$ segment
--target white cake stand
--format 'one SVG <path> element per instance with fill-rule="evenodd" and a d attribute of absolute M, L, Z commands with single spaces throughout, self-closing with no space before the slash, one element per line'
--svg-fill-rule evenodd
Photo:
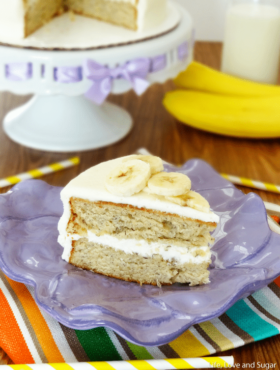
<path fill-rule="evenodd" d="M 150 73 L 145 78 L 150 84 L 164 82 L 168 79 L 173 78 L 181 71 L 185 69 L 192 59 L 193 39 L 193 25 L 190 16 L 183 8 L 178 5 L 182 18 L 178 27 L 168 33 L 152 39 L 132 44 L 101 49 L 78 51 L 61 51 L 39 50 L 5 46 L 0 46 L 0 90 L 12 92 L 16 94 L 36 94 L 33 98 L 21 107 L 15 109 L 7 114 L 3 123 L 6 134 L 14 141 L 28 147 L 47 151 L 66 152 L 87 150 L 103 147 L 118 141 L 128 134 L 132 127 L 132 118 L 125 110 L 108 102 L 98 105 L 83 97 L 93 83 L 83 74 L 81 81 L 73 83 L 60 83 L 55 79 L 54 74 L 55 69 L 61 67 L 72 67 L 83 66 L 85 61 L 89 59 L 112 68 L 138 58 L 153 58 L 165 54 L 166 64 L 162 70 Z M 7 66 L 14 63 L 28 63 L 32 68 L 32 77 L 17 82 L 7 78 Z M 113 82 L 112 92 L 116 94 L 123 93 L 131 89 L 130 83 L 122 79 L 118 79 Z M 188 46 L 188 52 L 184 58 L 180 57 L 179 49 L 186 41 Z"/>

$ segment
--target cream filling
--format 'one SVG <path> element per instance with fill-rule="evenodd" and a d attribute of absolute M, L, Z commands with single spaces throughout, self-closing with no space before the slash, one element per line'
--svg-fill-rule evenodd
<path fill-rule="evenodd" d="M 190 250 L 186 248 L 170 244 L 171 245 L 154 242 L 149 243 L 145 240 L 127 239 L 119 239 L 110 235 L 97 236 L 89 230 L 86 238 L 91 242 L 113 248 L 118 251 L 122 251 L 127 254 L 137 254 L 146 257 L 151 257 L 154 255 L 160 255 L 164 260 L 181 264 L 189 263 L 200 264 L 204 262 L 211 262 L 211 255 L 210 248 L 206 246 L 197 247 Z M 76 234 L 69 234 L 65 233 L 60 235 L 58 238 L 58 242 L 64 247 L 64 251 L 62 257 L 65 261 L 69 262 L 72 248 L 72 241 L 81 239 L 86 237 Z M 199 251 L 205 252 L 205 256 L 197 255 L 195 254 Z"/>

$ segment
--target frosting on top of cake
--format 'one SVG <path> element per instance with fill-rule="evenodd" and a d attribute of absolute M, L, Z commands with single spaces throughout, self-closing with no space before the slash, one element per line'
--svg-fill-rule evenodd
<path fill-rule="evenodd" d="M 71 181 L 61 192 L 61 198 L 64 208 L 64 212 L 59 222 L 58 229 L 61 234 L 65 232 L 70 216 L 70 206 L 69 201 L 71 197 L 74 197 L 84 199 L 91 201 L 99 201 L 110 202 L 120 204 L 127 204 L 139 208 L 144 208 L 177 215 L 206 222 L 212 222 L 219 223 L 219 216 L 212 212 L 202 212 L 189 207 L 179 205 L 166 200 L 161 199 L 157 196 L 153 194 L 149 194 L 142 191 L 134 195 L 127 197 L 115 195 L 109 192 L 105 187 L 105 180 L 108 175 L 118 164 L 122 163 L 124 157 L 109 161 L 104 162 L 89 169 L 82 173 Z"/>

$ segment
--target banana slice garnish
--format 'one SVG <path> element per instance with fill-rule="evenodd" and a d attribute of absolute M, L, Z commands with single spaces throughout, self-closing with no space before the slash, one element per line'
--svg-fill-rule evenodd
<path fill-rule="evenodd" d="M 165 198 L 173 203 L 177 204 L 181 206 L 187 206 L 188 194 L 190 192 L 188 192 L 184 194 L 179 196 L 168 196 Z"/>
<path fill-rule="evenodd" d="M 180 173 L 160 172 L 164 169 L 160 157 L 140 155 L 134 155 L 124 159 L 122 163 L 117 166 L 107 177 L 105 182 L 105 186 L 108 191 L 118 196 L 130 196 L 142 191 L 148 194 L 156 195 L 160 199 L 165 199 L 181 206 L 186 206 L 206 213 L 210 212 L 210 206 L 207 200 L 198 193 L 191 191 L 191 181 L 188 176 Z"/>
<path fill-rule="evenodd" d="M 147 182 L 151 175 L 151 169 L 149 164 L 145 162 L 140 160 L 134 159 L 120 164 L 114 168 L 111 172 L 107 177 L 105 181 L 105 186 L 108 191 L 118 196 L 130 196 L 135 194 L 139 192 L 146 187 Z"/>
<path fill-rule="evenodd" d="M 189 199 L 188 199 L 186 204 L 190 207 L 200 211 L 208 213 L 209 211 L 210 213 L 210 206 L 207 200 L 198 193 L 194 192 L 195 191 L 190 191 L 187 195 Z"/>
<path fill-rule="evenodd" d="M 179 173 L 175 173 L 161 172 L 151 177 L 148 183 L 148 187 L 152 193 L 159 195 L 168 196 L 176 196 L 183 195 L 191 189 L 191 180 L 186 175 Z"/>
<path fill-rule="evenodd" d="M 151 175 L 152 175 L 156 174 L 164 170 L 163 164 L 161 158 L 155 156 L 149 155 L 133 155 L 123 159 L 123 162 L 126 162 L 130 160 L 140 160 L 145 162 L 149 164 L 151 168 Z"/>
<path fill-rule="evenodd" d="M 147 187 L 149 186 L 146 186 L 142 191 L 147 194 L 153 194 L 151 190 Z"/>
<path fill-rule="evenodd" d="M 187 206 L 202 212 L 209 213 L 210 211 L 210 206 L 207 200 L 198 193 L 192 191 L 187 192 L 187 193 L 180 196 L 172 197 L 167 197 L 165 198 L 172 202 L 178 204 L 182 206 Z"/>

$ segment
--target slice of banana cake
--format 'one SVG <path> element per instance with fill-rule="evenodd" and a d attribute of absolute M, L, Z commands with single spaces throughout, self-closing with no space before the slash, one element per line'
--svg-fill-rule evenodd
<path fill-rule="evenodd" d="M 191 190 L 191 180 L 185 174 L 165 172 L 161 158 L 153 156 L 133 155 L 102 163 L 87 170 L 71 181 L 61 192 L 64 211 L 58 225 L 59 235 L 58 241 L 64 249 L 62 259 L 78 267 L 123 280 L 156 285 L 178 283 L 188 283 L 192 286 L 209 283 L 208 267 L 211 261 L 210 245 L 213 241 L 210 233 L 215 229 L 219 220 L 218 216 L 211 211 L 208 201 L 197 193 Z"/>

